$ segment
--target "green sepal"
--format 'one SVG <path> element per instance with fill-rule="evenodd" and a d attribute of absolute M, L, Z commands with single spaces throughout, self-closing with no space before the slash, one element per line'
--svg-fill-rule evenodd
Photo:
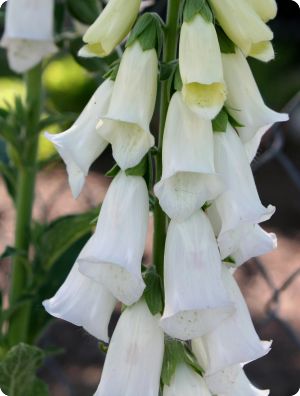
<path fill-rule="evenodd" d="M 121 170 L 117 163 L 109 170 L 109 171 L 105 173 L 105 176 L 109 177 L 113 177 L 112 178 L 116 176 L 119 172 Z"/>
<path fill-rule="evenodd" d="M 201 209 L 205 212 L 207 209 L 211 207 L 212 203 L 209 202 L 205 202 Z"/>
<path fill-rule="evenodd" d="M 245 127 L 244 126 L 244 125 L 239 122 L 231 115 L 230 114 L 227 109 L 226 109 L 228 116 L 229 123 L 235 128 Z"/>
<path fill-rule="evenodd" d="M 135 166 L 131 168 L 126 169 L 125 172 L 127 176 L 139 176 L 144 177 L 147 172 L 148 168 L 148 154 L 146 154 L 140 162 L 140 163 Z"/>
<path fill-rule="evenodd" d="M 183 18 L 184 22 L 191 22 L 194 17 L 199 14 L 203 17 L 203 19 L 210 23 L 212 23 L 214 19 L 213 14 L 206 0 L 186 0 L 183 13 Z"/>
<path fill-rule="evenodd" d="M 178 65 L 178 60 L 173 60 L 173 61 L 166 63 L 161 63 L 160 66 L 160 81 L 164 81 L 168 80 L 171 76 L 173 77 L 175 72 Z"/>
<path fill-rule="evenodd" d="M 144 51 L 152 49 L 156 49 L 159 55 L 162 49 L 164 38 L 164 23 L 160 17 L 157 13 L 146 13 L 140 16 L 132 31 L 126 44 L 126 48 L 132 45 L 138 39 L 141 46 Z"/>
<path fill-rule="evenodd" d="M 120 59 L 118 59 L 111 64 L 109 69 L 103 76 L 104 79 L 112 79 L 110 80 L 114 81 L 116 80 L 120 65 Z"/>
<path fill-rule="evenodd" d="M 236 265 L 236 261 L 235 260 L 232 256 L 230 256 L 226 257 L 226 258 L 222 260 L 225 264 L 230 264 L 228 265 L 232 266 Z"/>
<path fill-rule="evenodd" d="M 228 118 L 228 114 L 224 107 L 219 113 L 212 121 L 212 123 L 213 131 L 217 133 L 222 133 L 226 132 L 228 124 L 229 119 Z"/>
<path fill-rule="evenodd" d="M 179 64 L 177 64 L 177 67 L 175 71 L 174 78 L 174 87 L 175 91 L 181 91 L 182 89 L 183 84 L 182 82 L 179 66 Z"/>
<path fill-rule="evenodd" d="M 100 4 L 98 0 L 86 0 L 82 1 L 74 0 L 67 0 L 67 6 L 70 13 L 73 17 L 82 23 L 88 25 L 92 24 L 96 19 L 101 11 Z"/>
<path fill-rule="evenodd" d="M 221 52 L 225 54 L 229 54 L 234 53 L 236 52 L 236 48 L 234 43 L 231 40 L 225 33 L 221 27 L 217 25 L 216 24 L 216 29 Z"/>
<path fill-rule="evenodd" d="M 144 281 L 146 285 L 144 292 L 144 296 L 145 300 L 152 315 L 155 315 L 162 312 L 164 307 L 162 287 L 161 280 L 154 267 L 148 270 L 147 270 L 144 276 Z"/>

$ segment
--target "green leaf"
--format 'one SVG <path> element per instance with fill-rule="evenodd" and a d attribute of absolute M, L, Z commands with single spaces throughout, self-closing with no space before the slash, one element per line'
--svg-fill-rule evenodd
<path fill-rule="evenodd" d="M 185 363 L 197 373 L 198 375 L 203 376 L 205 372 L 204 370 L 199 364 L 194 354 L 190 348 L 186 345 L 185 346 Z"/>
<path fill-rule="evenodd" d="M 55 7 L 54 11 L 55 17 L 55 24 L 54 29 L 56 34 L 61 34 L 63 30 L 64 26 L 65 16 L 66 6 L 65 2 L 59 2 L 55 1 Z"/>
<path fill-rule="evenodd" d="M 146 173 L 148 168 L 148 155 L 145 155 L 144 157 L 139 164 L 134 167 L 127 169 L 125 172 L 127 176 L 139 176 L 143 177 Z"/>
<path fill-rule="evenodd" d="M 95 21 L 99 14 L 101 10 L 99 1 L 95 0 L 86 0 L 82 1 L 74 0 L 67 0 L 67 6 L 72 16 L 79 21 L 87 25 L 91 24 Z"/>
<path fill-rule="evenodd" d="M 3 179 L 5 183 L 7 190 L 11 197 L 13 201 L 15 201 L 16 195 L 17 175 L 17 174 L 16 170 L 9 165 L 7 165 L 2 162 L 0 162 L 0 172 Z"/>
<path fill-rule="evenodd" d="M 118 59 L 111 64 L 109 69 L 103 76 L 104 79 L 112 79 L 110 80 L 115 81 L 117 77 L 120 65 L 120 59 Z"/>
<path fill-rule="evenodd" d="M 221 27 L 217 25 L 216 24 L 216 29 L 220 46 L 221 52 L 226 54 L 235 53 L 235 45 L 231 40 L 225 33 Z"/>
<path fill-rule="evenodd" d="M 36 247 L 38 253 L 45 269 L 49 269 L 74 243 L 90 232 L 93 228 L 92 221 L 98 213 L 100 209 L 94 209 L 87 213 L 62 217 L 50 224 L 45 230 Z"/>
<path fill-rule="evenodd" d="M 226 132 L 228 123 L 228 115 L 225 109 L 223 108 L 215 118 L 212 122 L 213 130 L 215 132 L 222 132 L 220 133 Z"/>
<path fill-rule="evenodd" d="M 17 255 L 17 251 L 16 248 L 9 246 L 7 246 L 4 251 L 0 256 L 0 260 Z"/>
<path fill-rule="evenodd" d="M 116 176 L 119 172 L 121 170 L 117 163 L 107 172 L 106 172 L 105 176 L 109 177 L 113 177 L 112 178 Z"/>
<path fill-rule="evenodd" d="M 173 61 L 166 63 L 161 63 L 160 68 L 160 81 L 165 81 L 167 80 L 174 75 L 175 72 L 178 64 L 178 60 L 173 60 Z"/>
<path fill-rule="evenodd" d="M 163 363 L 161 377 L 163 384 L 169 386 L 172 378 L 175 373 L 177 365 L 181 363 L 185 362 L 185 351 L 184 344 L 180 341 L 172 339 L 166 338 L 165 341 L 165 347 Z"/>
<path fill-rule="evenodd" d="M 144 296 L 147 303 L 149 309 L 153 316 L 159 313 L 162 313 L 163 309 L 163 294 L 162 289 L 161 280 L 159 276 L 153 268 L 152 268 L 146 272 L 144 276 L 144 280 L 146 287 L 144 292 Z"/>
<path fill-rule="evenodd" d="M 38 368 L 40 368 L 43 363 L 45 356 L 45 352 L 36 347 L 21 343 L 9 350 L 4 359 L 0 363 L 0 387 L 4 393 L 10 396 L 45 396 L 49 394 L 45 385 L 41 385 L 41 381 L 36 378 L 36 372 Z"/>
<path fill-rule="evenodd" d="M 213 14 L 206 0 L 186 0 L 186 1 L 183 14 L 183 18 L 185 22 L 191 22 L 194 17 L 198 14 L 200 14 L 207 22 L 212 23 L 213 21 Z"/>
<path fill-rule="evenodd" d="M 235 259 L 231 256 L 229 256 L 224 259 L 223 260 L 224 263 L 232 265 L 235 265 L 236 263 Z"/>
<path fill-rule="evenodd" d="M 201 209 L 204 211 L 205 211 L 209 208 L 211 207 L 212 203 L 208 202 L 205 202 L 205 203 L 202 207 Z"/>
<path fill-rule="evenodd" d="M 138 39 L 144 51 L 149 50 L 155 48 L 158 52 L 160 54 L 163 45 L 164 33 L 163 28 L 164 24 L 162 20 L 158 14 L 154 13 L 146 13 L 139 17 L 132 31 L 126 44 L 126 48 L 130 46 Z"/>

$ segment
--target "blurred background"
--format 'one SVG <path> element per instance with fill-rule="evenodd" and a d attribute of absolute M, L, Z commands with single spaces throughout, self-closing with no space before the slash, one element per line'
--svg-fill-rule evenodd
<path fill-rule="evenodd" d="M 300 389 L 300 49 L 300 9 L 293 0 L 279 0 L 279 17 L 271 23 L 275 36 L 274 45 L 277 56 L 275 61 L 265 64 L 252 60 L 250 62 L 259 86 L 267 104 L 276 110 L 286 109 L 292 117 L 289 123 L 272 129 L 265 137 L 253 165 L 258 188 L 263 204 L 271 203 L 278 208 L 271 220 L 263 225 L 266 230 L 278 233 L 279 248 L 269 255 L 250 261 L 238 270 L 237 277 L 251 311 L 256 328 L 262 339 L 274 340 L 271 353 L 266 357 L 247 366 L 246 370 L 250 378 L 258 387 L 271 389 L 271 396 L 292 396 Z M 104 356 L 94 339 L 82 330 L 64 322 L 56 320 L 51 322 L 45 334 L 40 337 L 40 346 L 62 348 L 66 352 L 48 358 L 40 374 L 50 386 L 50 394 L 54 396 L 87 396 L 93 393 L 99 381 Z M 73 201 L 68 187 L 65 169 L 55 154 L 52 145 L 41 136 L 39 155 L 41 166 L 37 182 L 34 218 L 44 224 L 64 215 L 84 212 L 100 205 L 110 181 L 104 175 L 114 164 L 109 150 L 94 164 L 83 193 L 77 201 Z M 79 63 L 77 58 L 62 51 L 46 65 L 44 76 L 46 108 L 59 113 L 79 113 L 99 84 L 101 75 L 95 65 L 88 70 Z M 13 103 L 16 95 L 24 96 L 24 86 L 20 77 L 11 73 L 7 65 L 5 51 L 0 49 L 0 108 Z M 15 215 L 13 204 L 2 179 L 0 185 L 0 255 L 7 245 L 12 245 Z M 10 259 L 3 259 L 0 264 L 0 289 L 8 291 Z M 63 261 L 64 266 L 70 268 L 85 239 L 81 239 Z M 165 16 L 165 1 L 160 0 L 150 8 Z M 151 262 L 151 228 L 145 256 L 145 262 Z M 52 291 L 47 290 L 46 297 L 51 297 L 65 275 L 57 274 L 57 283 Z M 3 161 L 6 155 L 3 144 L 0 139 L 0 156 Z M 37 319 L 44 314 L 41 307 L 36 305 Z M 117 310 L 110 325 L 112 330 L 119 315 Z M 73 42 L 73 54 L 79 46 L 80 42 Z M 49 132 L 60 132 L 59 127 L 54 125 Z"/>

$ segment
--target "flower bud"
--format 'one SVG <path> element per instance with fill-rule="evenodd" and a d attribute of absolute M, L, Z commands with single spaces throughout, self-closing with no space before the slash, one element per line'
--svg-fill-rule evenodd
<path fill-rule="evenodd" d="M 200 336 L 212 330 L 234 312 L 234 306 L 229 300 L 221 279 L 221 262 L 215 238 L 209 222 L 204 212 L 200 210 L 184 222 L 180 223 L 172 220 L 169 226 L 166 240 L 164 277 L 165 289 L 165 307 L 164 314 L 161 320 L 161 325 L 165 332 L 172 337 L 184 340 L 189 340 Z"/>
<path fill-rule="evenodd" d="M 108 327 L 110 319 L 116 303 L 116 299 L 102 286 L 98 283 L 82 275 L 79 271 L 77 261 L 73 267 L 66 280 L 57 292 L 54 297 L 43 302 L 44 307 L 49 314 L 58 318 L 63 319 L 76 325 L 81 326 L 92 335 L 103 341 L 108 342 Z"/>
<path fill-rule="evenodd" d="M 269 352 L 270 348 L 270 343 L 266 342 L 262 344 L 254 328 L 247 305 L 235 280 L 228 269 L 223 264 L 222 273 L 222 278 L 227 291 L 230 295 L 230 299 L 236 305 L 236 312 L 232 315 L 222 322 L 210 332 L 199 338 L 192 341 L 192 347 L 199 363 L 204 369 L 207 375 L 213 374 L 219 371 L 238 363 L 250 362 L 263 356 Z"/>
<path fill-rule="evenodd" d="M 246 59 L 238 49 L 235 54 L 223 54 L 224 75 L 228 90 L 228 95 L 226 104 L 229 112 L 242 126 L 237 128 L 239 134 L 241 139 L 244 144 L 250 161 L 253 159 L 259 146 L 261 138 L 264 134 L 274 123 L 278 122 L 287 121 L 289 117 L 285 114 L 278 113 L 268 108 L 263 101 L 250 68 Z"/>
<path fill-rule="evenodd" d="M 213 119 L 219 112 L 223 106 L 226 97 L 226 93 L 224 81 L 220 48 L 216 32 L 213 23 L 206 21 L 199 13 L 190 22 L 184 22 L 181 29 L 179 51 L 179 62 L 180 70 L 183 86 L 182 91 L 184 100 L 195 111 L 204 118 Z"/>
<path fill-rule="evenodd" d="M 275 208 L 270 205 L 267 208 L 262 205 L 257 190 L 252 172 L 247 158 L 246 153 L 241 141 L 236 133 L 229 124 L 225 133 L 214 133 L 215 164 L 216 170 L 222 177 L 224 182 L 225 190 L 213 203 L 207 210 L 209 216 L 212 222 L 216 235 L 218 235 L 218 242 L 222 259 L 226 258 L 233 252 L 232 248 L 237 244 L 232 238 L 232 233 L 242 225 L 260 223 L 267 220 L 273 215 Z"/>
<path fill-rule="evenodd" d="M 273 34 L 270 28 L 263 22 L 259 16 L 251 6 L 247 0 L 209 0 L 218 21 L 229 38 L 242 50 L 245 55 L 247 55 L 252 51 L 252 46 L 256 46 L 263 42 L 269 41 L 273 39 Z"/>
<path fill-rule="evenodd" d="M 264 22 L 268 22 L 270 20 L 275 18 L 277 14 L 278 9 L 276 0 L 263 0 L 265 1 L 257 0 L 248 0 L 249 4 L 253 7 L 255 11 L 261 18 Z"/>
<path fill-rule="evenodd" d="M 96 128 L 99 118 L 99 114 L 107 111 L 113 88 L 114 83 L 110 80 L 106 80 L 96 91 L 75 123 L 66 131 L 60 134 L 54 135 L 46 133 L 47 139 L 54 143 L 58 151 L 66 165 L 69 178 L 69 182 L 74 198 L 78 197 L 82 189 L 91 164 L 100 156 L 109 143 L 102 138 L 97 133 Z"/>
<path fill-rule="evenodd" d="M 115 83 L 111 101 L 108 112 L 101 117 L 98 132 L 103 138 L 111 143 L 114 158 L 122 170 L 133 167 L 138 164 L 147 152 L 154 144 L 154 137 L 150 134 L 149 125 L 154 111 L 157 89 L 157 81 L 158 65 L 157 54 L 154 49 L 143 51 L 138 41 L 126 49 L 123 56 Z"/>
<path fill-rule="evenodd" d="M 211 122 L 202 118 L 191 110 L 183 101 L 181 93 L 177 92 L 173 96 L 170 103 L 165 127 L 163 147 L 163 171 L 162 178 L 154 189 L 156 195 L 159 199 L 161 206 L 171 219 L 184 220 L 204 205 L 206 201 L 215 199 L 222 190 L 223 186 L 220 178 L 215 172 L 214 164 L 213 141 L 213 135 Z"/>
<path fill-rule="evenodd" d="M 136 176 L 126 176 L 125 172 L 120 172 L 114 179 L 109 188 L 101 209 L 95 233 L 82 250 L 78 259 L 80 270 L 83 274 L 101 283 L 119 300 L 125 304 L 130 305 L 139 300 L 145 287 L 141 273 L 141 262 L 144 251 L 147 231 L 149 206 L 147 186 L 143 178 Z"/>
<path fill-rule="evenodd" d="M 79 51 L 79 55 L 85 57 L 91 57 L 96 56 L 103 57 L 108 56 L 121 41 L 126 37 L 133 25 L 138 15 L 141 2 L 140 0 L 110 0 L 96 21 L 92 24 L 83 37 L 83 41 L 87 44 Z"/>
<path fill-rule="evenodd" d="M 111 339 L 102 374 L 100 384 L 94 396 L 135 396 L 139 395 L 148 396 L 157 396 L 159 392 L 160 380 L 164 350 L 164 335 L 158 324 L 158 317 L 153 317 L 144 301 L 141 301 L 136 304 L 128 308 L 123 312 Z"/>
<path fill-rule="evenodd" d="M 163 391 L 163 396 L 193 396 L 197 395 L 202 396 L 212 396 L 203 378 L 192 369 L 183 363 L 177 366 L 175 373 L 172 378 L 169 386 L 165 385 Z"/>
<path fill-rule="evenodd" d="M 39 1 L 33 0 L 9 0 L 6 9 L 5 28 L 4 35 L 1 42 L 1 46 L 7 48 L 8 60 L 11 69 L 18 73 L 23 73 L 35 66 L 45 57 L 56 52 L 56 47 L 54 43 L 53 33 L 54 11 L 54 0 L 48 0 Z"/>

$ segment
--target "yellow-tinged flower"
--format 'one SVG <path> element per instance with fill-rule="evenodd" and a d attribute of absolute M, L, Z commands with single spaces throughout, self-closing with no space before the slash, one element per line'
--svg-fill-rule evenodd
<path fill-rule="evenodd" d="M 91 57 L 95 56 L 104 57 L 110 54 L 114 49 L 127 35 L 130 31 L 138 15 L 141 3 L 141 0 L 110 0 L 108 4 L 94 23 L 92 24 L 83 37 L 83 41 L 87 44 L 79 51 L 79 55 L 85 57 Z"/>
<path fill-rule="evenodd" d="M 217 115 L 223 106 L 226 97 L 226 93 L 223 75 L 221 56 L 217 35 L 213 23 L 206 21 L 199 13 L 190 21 L 183 23 L 181 30 L 179 53 L 179 60 L 180 72 L 183 84 L 182 92 L 185 102 L 205 118 L 212 119 Z"/>
<path fill-rule="evenodd" d="M 210 3 L 214 11 L 216 17 L 227 35 L 243 52 L 247 57 L 253 51 L 255 52 L 260 45 L 265 45 L 264 43 L 271 41 L 273 38 L 273 33 L 269 27 L 264 22 L 251 5 L 248 0 L 209 0 Z"/>
<path fill-rule="evenodd" d="M 257 14 L 261 17 L 263 21 L 267 22 L 270 20 L 275 18 L 277 14 L 278 9 L 277 4 L 275 0 L 248 0 L 248 1 L 252 6 Z"/>

